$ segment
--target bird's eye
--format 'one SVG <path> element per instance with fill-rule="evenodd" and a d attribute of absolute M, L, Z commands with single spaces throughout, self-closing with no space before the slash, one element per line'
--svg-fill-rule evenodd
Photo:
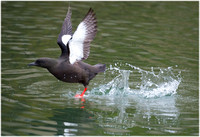
<path fill-rule="evenodd" d="M 45 62 L 42 60 L 37 60 L 37 64 L 43 64 Z"/>

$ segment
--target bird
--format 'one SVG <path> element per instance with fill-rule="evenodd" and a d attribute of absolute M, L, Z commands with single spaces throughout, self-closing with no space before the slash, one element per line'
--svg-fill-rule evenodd
<path fill-rule="evenodd" d="M 97 23 L 96 14 L 95 14 L 93 9 L 91 7 L 78 26 L 74 33 L 72 33 L 72 28 L 71 17 L 72 13 L 70 7 L 68 7 L 68 10 L 65 18 L 60 32 L 57 39 L 57 43 L 59 46 L 61 50 L 61 54 L 58 59 L 54 59 L 46 57 L 40 58 L 33 62 L 27 65 L 31 66 L 35 66 L 45 68 L 54 76 L 59 80 L 64 82 L 73 83 L 78 83 L 83 84 L 84 88 L 83 92 L 81 94 L 77 94 L 76 93 L 75 98 L 82 98 L 84 95 L 88 87 L 90 80 L 92 80 L 98 73 L 103 72 L 106 70 L 106 64 L 101 64 L 91 65 L 84 62 L 83 61 L 87 59 L 90 53 L 90 44 L 93 40 L 97 32 Z"/>

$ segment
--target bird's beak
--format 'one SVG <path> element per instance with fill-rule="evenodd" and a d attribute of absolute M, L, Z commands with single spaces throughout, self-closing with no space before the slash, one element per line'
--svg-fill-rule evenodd
<path fill-rule="evenodd" d="M 27 65 L 29 66 L 36 66 L 38 65 L 34 62 L 33 62 L 29 64 Z"/>

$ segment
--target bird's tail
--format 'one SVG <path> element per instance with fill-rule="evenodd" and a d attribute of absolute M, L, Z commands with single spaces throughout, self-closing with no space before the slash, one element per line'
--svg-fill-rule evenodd
<path fill-rule="evenodd" d="M 106 68 L 106 64 L 97 64 L 93 66 L 97 69 L 97 73 L 102 72 L 104 72 Z"/>

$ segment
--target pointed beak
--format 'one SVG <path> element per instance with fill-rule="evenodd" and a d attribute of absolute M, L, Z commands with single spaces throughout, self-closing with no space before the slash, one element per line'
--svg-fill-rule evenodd
<path fill-rule="evenodd" d="M 29 66 L 36 66 L 38 65 L 34 62 L 33 62 L 29 64 L 27 65 Z"/>

